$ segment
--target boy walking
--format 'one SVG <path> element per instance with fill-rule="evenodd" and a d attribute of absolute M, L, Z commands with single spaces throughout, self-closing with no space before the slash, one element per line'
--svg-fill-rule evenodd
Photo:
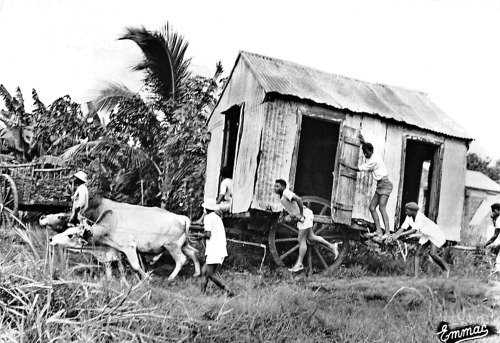
<path fill-rule="evenodd" d="M 418 278 L 420 255 L 425 244 L 430 244 L 430 250 L 429 254 L 431 258 L 443 271 L 447 277 L 449 277 L 450 269 L 444 260 L 437 254 L 437 250 L 445 244 L 446 238 L 444 234 L 438 226 L 433 221 L 426 217 L 423 213 L 419 212 L 419 206 L 414 202 L 410 202 L 405 205 L 406 218 L 400 229 L 394 234 L 392 238 L 397 239 L 400 237 L 413 234 L 416 237 L 420 237 L 419 244 L 415 253 L 415 258 L 414 262 L 415 270 L 415 278 Z"/>
<path fill-rule="evenodd" d="M 280 201 L 288 215 L 286 216 L 284 222 L 297 221 L 299 248 L 299 256 L 294 266 L 288 270 L 292 272 L 297 272 L 303 270 L 303 259 L 307 251 L 307 240 L 321 244 L 331 250 L 336 258 L 338 257 L 338 243 L 330 243 L 320 236 L 315 235 L 312 229 L 313 225 L 314 215 L 310 209 L 304 206 L 301 198 L 287 188 L 287 183 L 281 179 L 275 181 L 274 192 L 280 196 Z"/>
<path fill-rule="evenodd" d="M 493 222 L 494 230 L 493 234 L 488 240 L 485 245 L 485 248 L 491 245 L 491 251 L 495 257 L 495 266 L 492 273 L 500 272 L 500 239 L 498 239 L 500 232 L 500 220 L 498 219 L 500 215 L 500 203 L 494 203 L 491 207 L 492 212 L 491 217 Z"/>
<path fill-rule="evenodd" d="M 216 272 L 219 266 L 223 263 L 224 259 L 227 255 L 226 240 L 225 229 L 221 218 L 217 215 L 216 211 L 218 207 L 216 203 L 215 199 L 207 199 L 202 205 L 206 214 L 204 218 L 204 228 L 205 232 L 199 237 L 206 239 L 206 245 L 205 254 L 206 258 L 205 263 L 202 268 L 202 280 L 201 289 L 202 293 L 206 293 L 206 288 L 209 280 L 228 293 L 228 295 L 233 296 L 234 295 L 225 284 L 220 277 L 217 276 Z"/>

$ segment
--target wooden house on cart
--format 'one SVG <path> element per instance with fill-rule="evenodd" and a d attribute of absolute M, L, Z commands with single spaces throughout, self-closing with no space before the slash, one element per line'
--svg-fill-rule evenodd
<path fill-rule="evenodd" d="M 388 208 L 391 224 L 399 225 L 404 219 L 404 203 L 414 201 L 424 204 L 423 211 L 443 228 L 449 240 L 459 241 L 464 201 L 464 187 L 466 171 L 466 155 L 471 139 L 459 125 L 429 100 L 425 93 L 392 86 L 371 83 L 324 72 L 293 63 L 247 52 L 240 52 L 223 92 L 208 121 L 211 140 L 208 149 L 205 197 L 217 197 L 221 167 L 232 167 L 234 184 L 232 214 L 242 216 L 257 211 L 282 211 L 282 206 L 273 191 L 274 180 L 281 178 L 288 181 L 291 189 L 300 196 L 310 196 L 324 199 L 332 206 L 331 216 L 335 223 L 350 225 L 360 221 L 372 222 L 368 207 L 376 185 L 370 173 L 355 173 L 343 164 L 359 164 L 364 160 L 357 136 L 359 130 L 381 155 L 385 161 L 394 189 L 389 199 Z M 428 179 L 421 182 L 424 168 L 429 169 Z M 427 184 L 426 191 L 422 191 L 422 184 Z"/>

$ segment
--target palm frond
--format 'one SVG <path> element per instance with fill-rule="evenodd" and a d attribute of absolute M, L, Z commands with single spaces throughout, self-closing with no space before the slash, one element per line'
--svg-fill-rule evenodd
<path fill-rule="evenodd" d="M 220 60 L 216 62 L 216 71 L 215 71 L 213 79 L 217 80 L 222 74 L 224 71 L 222 64 L 222 63 Z"/>
<path fill-rule="evenodd" d="M 46 107 L 40 99 L 36 90 L 33 87 L 32 92 L 32 96 L 34 108 L 34 112 L 41 114 L 48 112 Z"/>
<path fill-rule="evenodd" d="M 159 174 L 160 170 L 156 164 L 147 153 L 139 149 L 131 147 L 124 143 L 122 143 L 110 138 L 105 138 L 94 141 L 90 141 L 76 145 L 66 150 L 60 157 L 64 160 L 68 162 L 86 158 L 95 158 L 96 156 L 100 156 L 102 162 L 107 162 L 110 164 L 128 169 L 138 169 L 143 170 L 150 167 L 155 168 Z"/>
<path fill-rule="evenodd" d="M 24 98 L 22 93 L 20 87 L 17 87 L 16 90 L 16 98 L 21 108 L 22 107 L 24 110 Z"/>
<path fill-rule="evenodd" d="M 9 112 L 15 113 L 16 110 L 13 103 L 13 98 L 7 90 L 1 83 L 0 86 L 0 94 L 2 97 L 4 101 L 4 103 L 6 107 Z"/>
<path fill-rule="evenodd" d="M 63 166 L 66 164 L 64 160 L 60 157 L 59 156 L 47 155 L 43 155 L 39 157 L 33 162 L 40 164 L 45 165 L 47 164 L 55 166 Z"/>
<path fill-rule="evenodd" d="M 123 40 L 130 40 L 136 43 L 142 51 L 144 55 L 144 60 L 132 69 L 137 70 L 143 70 L 147 71 L 151 79 L 151 83 L 155 87 L 157 92 L 166 100 L 170 99 L 175 93 L 175 79 L 173 63 L 173 59 L 169 48 L 153 33 L 147 30 L 143 27 L 139 28 L 135 28 L 129 27 L 124 35 L 118 39 Z"/>
<path fill-rule="evenodd" d="M 189 67 L 191 63 L 191 58 L 186 58 L 186 52 L 189 44 L 182 35 L 172 29 L 168 22 L 159 29 L 155 34 L 171 52 L 174 71 L 175 79 L 175 88 L 179 89 L 182 85 L 190 76 Z"/>
<path fill-rule="evenodd" d="M 95 108 L 96 112 L 101 111 L 108 112 L 112 110 L 124 99 L 131 98 L 137 95 L 125 85 L 119 82 L 107 82 L 101 89 L 97 91 L 94 100 L 91 101 L 92 106 Z"/>

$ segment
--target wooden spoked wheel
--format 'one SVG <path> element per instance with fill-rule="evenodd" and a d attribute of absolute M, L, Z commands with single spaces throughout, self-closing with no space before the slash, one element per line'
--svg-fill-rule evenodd
<path fill-rule="evenodd" d="M 329 223 L 326 219 L 331 218 L 331 211 L 330 202 L 322 198 L 313 196 L 301 197 L 305 206 L 312 210 L 315 215 L 322 216 L 315 220 L 314 225 L 312 229 L 315 234 L 323 238 L 330 243 L 337 243 L 339 255 L 335 258 L 334 253 L 329 249 L 323 245 L 315 242 L 308 241 L 308 246 L 307 253 L 304 259 L 304 266 L 309 268 L 309 272 L 318 272 L 326 270 L 333 271 L 340 267 L 348 252 L 349 248 L 349 240 L 344 230 Z M 272 226 L 269 235 L 269 247 L 274 260 L 278 266 L 287 267 L 293 266 L 297 259 L 299 246 L 297 238 L 298 236 L 298 230 L 295 224 L 279 223 Z"/>
<path fill-rule="evenodd" d="M 0 174 L 0 228 L 2 229 L 11 228 L 13 220 L 11 216 L 18 216 L 18 195 L 17 188 L 13 179 L 8 175 L 4 174 Z"/>

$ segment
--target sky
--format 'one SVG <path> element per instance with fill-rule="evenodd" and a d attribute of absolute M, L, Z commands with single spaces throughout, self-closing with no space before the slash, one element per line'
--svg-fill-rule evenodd
<path fill-rule="evenodd" d="M 221 60 L 227 74 L 233 66 L 239 51 L 243 50 L 298 63 L 329 72 L 368 81 L 425 91 L 432 101 L 460 124 L 476 139 L 470 150 L 500 160 L 500 19 L 500 0 L 360 0 L 290 1 L 254 0 L 250 1 L 156 0 L 0 0 L 0 82 L 13 94 L 19 85 L 28 103 L 32 88 L 36 89 L 43 102 L 49 104 L 60 96 L 69 94 L 74 101 L 85 102 L 107 81 L 120 81 L 133 90 L 140 90 L 142 74 L 130 70 L 142 57 L 139 49 L 133 42 L 117 40 L 127 27 L 143 26 L 154 31 L 168 22 L 189 41 L 188 55 L 192 58 L 194 73 L 209 76 L 214 72 L 216 62 Z"/>

